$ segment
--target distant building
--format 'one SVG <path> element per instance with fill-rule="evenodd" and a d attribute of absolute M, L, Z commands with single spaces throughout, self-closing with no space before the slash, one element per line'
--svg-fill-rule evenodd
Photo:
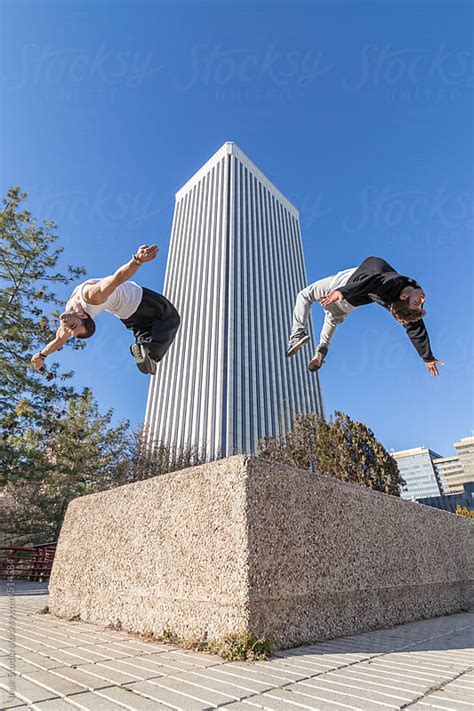
<path fill-rule="evenodd" d="M 406 483 L 401 492 L 401 498 L 408 500 L 414 500 L 429 497 L 437 497 L 442 494 L 442 490 L 438 474 L 433 464 L 433 460 L 437 459 L 441 459 L 441 455 L 425 447 L 420 447 L 391 453 L 391 455 L 396 461 L 401 475 Z"/>
<path fill-rule="evenodd" d="M 474 481 L 474 435 L 469 437 L 463 438 L 454 444 L 455 449 L 463 467 L 466 477 L 466 481 Z"/>
<path fill-rule="evenodd" d="M 459 457 L 454 455 L 433 460 L 433 464 L 438 476 L 441 486 L 442 492 L 447 495 L 458 494 L 462 494 L 464 490 L 464 484 L 470 480 L 466 473 Z"/>
<path fill-rule="evenodd" d="M 433 497 L 428 497 L 417 499 L 417 503 L 419 503 L 444 510 L 455 514 L 457 506 L 470 510 L 474 510 L 474 482 L 470 482 L 463 485 L 462 493 L 444 495 Z"/>
<path fill-rule="evenodd" d="M 470 436 L 453 443 L 458 455 L 443 457 L 427 447 L 422 447 L 394 452 L 390 454 L 397 462 L 400 472 L 406 483 L 401 493 L 402 498 L 438 508 L 455 513 L 457 505 L 474 511 L 474 437 Z"/>

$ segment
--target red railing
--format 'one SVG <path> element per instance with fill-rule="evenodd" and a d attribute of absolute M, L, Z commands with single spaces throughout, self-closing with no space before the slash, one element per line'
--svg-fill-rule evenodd
<path fill-rule="evenodd" d="M 34 545 L 29 547 L 0 547 L 0 578 L 11 580 L 17 579 L 35 582 L 47 582 L 49 579 L 56 548 L 56 542 L 51 543 Z"/>

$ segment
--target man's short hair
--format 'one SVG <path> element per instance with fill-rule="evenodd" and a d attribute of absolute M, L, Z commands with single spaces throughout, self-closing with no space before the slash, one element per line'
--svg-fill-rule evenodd
<path fill-rule="evenodd" d="M 391 304 L 390 311 L 396 320 L 405 325 L 409 323 L 419 321 L 425 316 L 426 312 L 423 308 L 410 308 L 409 305 L 408 300 L 403 300 L 399 298 Z"/>
<path fill-rule="evenodd" d="M 86 329 L 86 333 L 82 335 L 77 334 L 76 338 L 86 339 L 91 337 L 95 333 L 96 327 L 94 320 L 88 315 L 86 319 L 82 320 L 81 325 Z"/>

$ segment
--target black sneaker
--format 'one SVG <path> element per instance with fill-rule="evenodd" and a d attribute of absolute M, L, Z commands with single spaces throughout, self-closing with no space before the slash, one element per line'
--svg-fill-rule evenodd
<path fill-rule="evenodd" d="M 310 372 L 314 372 L 320 369 L 324 363 L 328 350 L 326 347 L 321 347 L 315 351 L 314 355 L 307 367 Z"/>
<path fill-rule="evenodd" d="M 152 375 L 156 373 L 156 363 L 149 355 L 148 350 L 141 344 L 135 343 L 130 346 L 131 353 L 135 360 L 138 369 L 143 373 Z"/>
<path fill-rule="evenodd" d="M 310 341 L 310 336 L 305 333 L 303 333 L 290 340 L 289 344 L 288 349 L 285 353 L 286 357 L 291 357 L 295 355 L 304 345 Z"/>

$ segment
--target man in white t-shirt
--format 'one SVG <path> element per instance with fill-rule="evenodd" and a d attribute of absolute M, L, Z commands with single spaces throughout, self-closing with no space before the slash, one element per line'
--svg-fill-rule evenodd
<path fill-rule="evenodd" d="M 107 311 L 121 320 L 127 328 L 134 332 L 135 342 L 130 349 L 139 370 L 146 374 L 155 374 L 156 364 L 163 358 L 173 341 L 180 324 L 180 317 L 174 306 L 164 296 L 130 281 L 141 265 L 154 259 L 159 251 L 157 245 L 142 245 L 127 263 L 122 266 L 112 275 L 99 279 L 90 279 L 76 287 L 69 298 L 64 312 L 60 317 L 60 324 L 55 338 L 31 358 L 33 365 L 38 371 L 43 368 L 46 357 L 58 350 L 72 337 L 89 338 L 94 334 L 96 328 L 94 318 L 103 311 Z"/>

